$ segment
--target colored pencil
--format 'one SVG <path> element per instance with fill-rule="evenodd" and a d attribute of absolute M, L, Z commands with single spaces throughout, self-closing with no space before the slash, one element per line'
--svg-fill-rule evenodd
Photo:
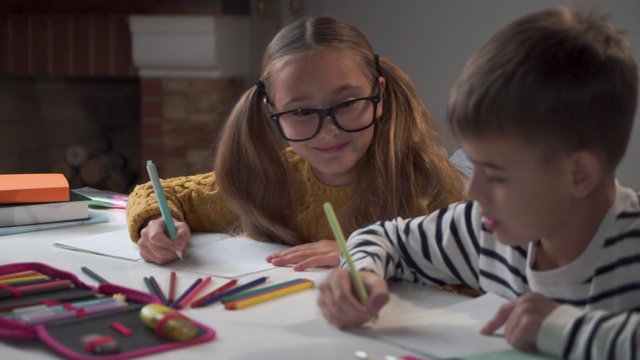
<path fill-rule="evenodd" d="M 167 235 L 172 241 L 176 240 L 177 231 L 162 187 L 160 181 L 156 166 L 151 160 L 147 160 L 147 171 L 153 187 L 164 223 L 167 231 Z M 176 255 L 181 259 L 183 258 L 181 250 L 176 250 Z"/>
<path fill-rule="evenodd" d="M 11 315 L 7 316 L 8 318 L 26 319 L 31 317 L 36 314 L 52 313 L 75 309 L 101 304 L 104 304 L 122 300 L 111 297 L 105 297 L 103 298 L 99 298 L 56 305 L 51 306 L 41 305 L 13 310 Z"/>
<path fill-rule="evenodd" d="M 8 278 L 4 279 L 0 279 L 0 284 L 13 284 L 25 281 L 39 280 L 44 279 L 51 279 L 51 277 L 41 274 L 36 275 L 24 276 Z"/>
<path fill-rule="evenodd" d="M 26 285 L 44 283 L 59 280 L 54 278 L 48 277 L 44 277 L 21 278 L 17 278 L 12 280 L 4 280 L 4 282 L 0 282 L 0 284 L 5 285 L 12 287 L 22 286 Z"/>
<path fill-rule="evenodd" d="M 143 282 L 144 282 L 146 287 L 147 287 L 148 292 L 155 296 L 159 298 L 159 295 L 156 290 L 153 286 L 149 278 L 147 277 L 143 277 Z"/>
<path fill-rule="evenodd" d="M 358 274 L 346 244 L 345 238 L 332 206 L 329 202 L 324 202 L 324 210 L 329 223 L 343 256 L 346 260 L 351 277 L 354 284 L 360 301 L 363 306 L 367 306 L 368 302 L 368 295 L 363 283 Z M 375 323 L 375 317 L 372 317 L 371 321 Z"/>
<path fill-rule="evenodd" d="M 170 304 L 170 307 L 175 309 L 185 296 L 186 297 L 201 281 L 202 283 L 202 278 L 198 278 L 198 279 L 194 281 L 195 282 L 191 284 L 187 290 L 182 293 L 176 300 Z"/>
<path fill-rule="evenodd" d="M 108 281 L 100 276 L 96 273 L 84 266 L 81 267 L 82 272 L 83 272 L 93 279 L 100 283 L 108 283 Z"/>
<path fill-rule="evenodd" d="M 168 304 L 172 303 L 175 299 L 175 293 L 177 277 L 175 271 L 172 271 L 170 275 L 169 289 L 167 297 L 167 302 Z"/>
<path fill-rule="evenodd" d="M 30 317 L 26 317 L 21 320 L 31 325 L 47 323 L 53 321 L 79 317 L 82 314 L 91 314 L 110 310 L 122 307 L 127 306 L 127 302 L 119 299 L 114 299 L 114 301 L 100 304 L 96 304 L 74 309 L 67 309 L 57 312 L 40 314 L 36 314 Z M 82 309 L 82 311 L 78 311 L 78 309 Z"/>
<path fill-rule="evenodd" d="M 238 280 L 237 279 L 233 279 L 212 291 L 195 300 L 191 303 L 191 307 L 196 308 L 194 307 L 199 307 L 203 301 L 207 299 L 215 296 L 228 290 L 232 288 L 237 284 Z"/>
<path fill-rule="evenodd" d="M 0 299 L 7 299 L 16 298 L 27 295 L 31 295 L 57 291 L 69 289 L 75 287 L 75 286 L 71 281 L 67 280 L 57 280 L 51 282 L 36 284 L 14 287 L 4 288 L 0 289 Z"/>
<path fill-rule="evenodd" d="M 261 294 L 266 292 L 293 285 L 306 280 L 306 279 L 299 278 L 265 287 L 253 290 L 246 291 L 233 295 L 224 298 L 220 301 L 223 303 L 231 302 Z"/>
<path fill-rule="evenodd" d="M 209 276 L 208 276 L 201 282 L 179 302 L 176 308 L 181 309 L 187 306 L 187 304 L 199 294 L 211 281 L 211 277 Z"/>
<path fill-rule="evenodd" d="M 24 277 L 29 276 L 40 275 L 44 275 L 34 270 L 26 270 L 28 271 L 24 271 L 0 275 L 0 280 L 4 280 L 8 279 Z"/>
<path fill-rule="evenodd" d="M 224 308 L 231 310 L 242 309 L 254 305 L 278 298 L 311 288 L 314 286 L 314 282 L 310 280 L 304 280 L 304 281 L 288 286 L 246 298 L 226 303 Z"/>
<path fill-rule="evenodd" d="M 84 299 L 89 299 L 104 296 L 90 289 L 73 288 L 66 290 L 47 293 L 35 294 L 31 296 L 22 298 L 13 298 L 0 302 L 0 312 L 9 311 L 16 309 L 40 304 L 44 301 L 70 301 Z"/>
<path fill-rule="evenodd" d="M 159 285 L 156 280 L 153 276 L 149 276 L 149 281 L 155 292 L 160 299 L 163 304 L 167 304 L 167 299 Z"/>
<path fill-rule="evenodd" d="M 231 289 L 223 292 L 214 296 L 208 298 L 204 300 L 200 303 L 200 306 L 206 306 L 213 303 L 218 301 L 228 296 L 236 294 L 254 287 L 259 285 L 265 282 L 269 277 L 261 277 L 250 282 Z"/>

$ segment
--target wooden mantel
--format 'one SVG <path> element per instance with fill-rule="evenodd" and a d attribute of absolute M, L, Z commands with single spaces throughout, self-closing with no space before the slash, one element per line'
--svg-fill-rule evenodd
<path fill-rule="evenodd" d="M 127 15 L 206 15 L 248 15 L 250 11 L 250 0 L 45 0 L 0 0 L 0 14 L 7 15 L 11 14 L 34 15 L 75 14 Z"/>

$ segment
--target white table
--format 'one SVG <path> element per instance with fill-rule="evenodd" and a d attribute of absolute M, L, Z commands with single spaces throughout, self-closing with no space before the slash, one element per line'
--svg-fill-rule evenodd
<path fill-rule="evenodd" d="M 240 310 L 230 311 L 217 304 L 202 308 L 182 310 L 185 314 L 215 329 L 217 333 L 216 339 L 210 342 L 151 356 L 155 359 L 178 359 L 209 358 L 218 360 L 229 359 L 293 360 L 306 359 L 354 359 L 355 351 L 362 350 L 381 359 L 386 355 L 416 355 L 391 344 L 339 330 L 325 321 L 316 304 L 317 288 Z M 154 276 L 162 288 L 166 290 L 171 269 L 152 264 L 129 261 L 57 248 L 52 246 L 53 241 L 120 230 L 125 227 L 124 212 L 120 210 L 109 210 L 110 223 L 106 223 L 11 235 L 0 236 L 0 264 L 23 262 L 40 262 L 77 274 L 82 281 L 96 286 L 95 281 L 80 271 L 81 266 L 87 266 L 110 282 L 145 291 L 143 276 Z M 459 296 L 411 284 L 395 284 L 392 288 L 395 296 L 422 303 L 434 308 L 454 303 L 464 299 Z M 33 341 L 0 339 L 0 359 L 55 359 L 60 357 L 37 340 Z M 302 277 L 322 281 L 326 271 L 322 270 L 295 272 L 287 267 L 262 272 L 274 283 Z M 180 271 L 178 275 L 178 295 L 202 274 Z M 216 277 L 209 291 L 229 280 Z"/>

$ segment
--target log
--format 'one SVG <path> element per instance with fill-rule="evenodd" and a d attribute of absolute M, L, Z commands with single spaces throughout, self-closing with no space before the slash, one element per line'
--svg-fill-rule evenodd
<path fill-rule="evenodd" d="M 86 185 L 94 187 L 99 187 L 107 177 L 109 172 L 107 167 L 108 163 L 108 159 L 104 156 L 100 156 L 84 162 L 80 167 L 80 178 Z"/>
<path fill-rule="evenodd" d="M 67 162 L 62 161 L 57 163 L 50 167 L 50 172 L 53 173 L 62 173 L 67 179 L 68 180 L 75 176 L 77 176 L 78 172 L 78 169 Z"/>
<path fill-rule="evenodd" d="M 78 167 L 90 159 L 98 156 L 107 152 L 110 148 L 108 140 L 98 140 L 89 143 L 81 144 L 75 144 L 68 147 L 65 152 L 65 159 L 70 165 Z"/>
<path fill-rule="evenodd" d="M 107 177 L 104 184 L 105 190 L 109 190 L 115 192 L 121 193 L 128 194 L 130 186 L 136 181 L 137 175 L 133 170 L 129 169 L 122 169 L 124 170 L 111 172 Z"/>
<path fill-rule="evenodd" d="M 83 187 L 84 185 L 79 175 L 78 170 L 79 169 L 66 162 L 62 161 L 55 164 L 50 168 L 50 172 L 55 173 L 62 173 L 68 181 L 70 189 L 74 189 Z"/>

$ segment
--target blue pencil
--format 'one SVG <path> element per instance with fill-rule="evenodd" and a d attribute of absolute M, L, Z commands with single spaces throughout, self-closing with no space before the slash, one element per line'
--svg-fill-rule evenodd
<path fill-rule="evenodd" d="M 168 205 L 163 189 L 161 185 L 156 166 L 151 160 L 147 160 L 147 168 L 148 174 L 150 179 L 160 208 L 161 214 L 166 226 L 167 234 L 170 239 L 175 241 L 176 235 L 176 229 Z M 182 252 L 177 249 L 176 254 L 182 260 Z"/>
<path fill-rule="evenodd" d="M 170 305 L 171 308 L 177 308 L 179 303 L 202 281 L 202 278 L 197 278 L 191 286 L 176 299 Z"/>
<path fill-rule="evenodd" d="M 214 303 L 224 298 L 244 291 L 261 284 L 265 282 L 269 277 L 261 277 L 250 282 L 231 289 L 229 290 L 209 298 L 207 298 L 200 303 L 200 306 L 206 306 L 210 304 Z"/>

